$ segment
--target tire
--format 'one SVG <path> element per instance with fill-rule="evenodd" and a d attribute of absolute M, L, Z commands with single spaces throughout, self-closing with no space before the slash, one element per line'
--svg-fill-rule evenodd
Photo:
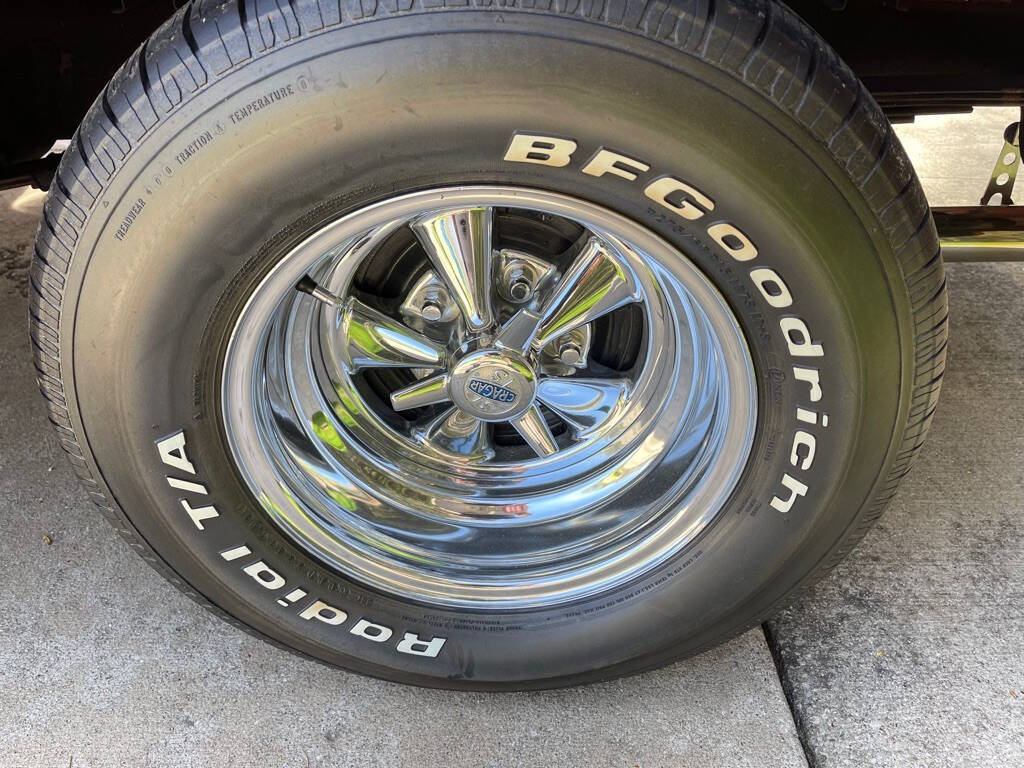
<path fill-rule="evenodd" d="M 293 3 L 266 11 L 261 4 L 190 3 L 153 34 L 118 72 L 89 111 L 62 160 L 45 205 L 31 276 L 31 330 L 39 383 L 61 442 L 94 502 L 133 548 L 184 592 L 247 631 L 294 651 L 364 674 L 423 686 L 497 690 L 566 686 L 635 673 L 699 652 L 759 623 L 837 563 L 876 520 L 921 447 L 935 408 L 944 365 L 947 311 L 943 267 L 929 208 L 908 159 L 876 103 L 834 53 L 784 5 L 754 0 L 652 4 L 625 2 L 522 7 Z M 728 490 L 680 546 L 576 593 L 553 586 L 550 599 L 488 604 L 485 589 L 460 601 L 387 586 L 388 571 L 376 583 L 296 539 L 288 515 L 259 497 L 239 453 L 259 441 L 232 433 L 227 371 L 250 301 L 298 248 L 337 222 L 401 201 L 440 190 L 515 190 L 524 198 L 565 201 L 683 255 L 699 292 L 735 319 L 754 383 L 747 443 Z M 655 483 L 639 474 L 607 507 L 613 520 L 653 498 Z M 617 355 L 626 342 L 595 327 L 591 356 Z M 407 473 L 395 472 L 365 494 L 414 483 Z M 725 433 L 741 421 L 727 409 L 718 409 Z"/>

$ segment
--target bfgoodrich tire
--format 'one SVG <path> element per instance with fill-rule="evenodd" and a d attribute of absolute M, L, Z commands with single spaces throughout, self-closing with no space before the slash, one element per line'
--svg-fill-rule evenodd
<path fill-rule="evenodd" d="M 561 686 L 640 671 L 701 650 L 751 626 L 844 555 L 878 516 L 921 445 L 934 409 L 944 362 L 946 315 L 943 270 L 927 205 L 902 149 L 870 96 L 830 50 L 781 4 L 750 2 L 439 8 L 294 3 L 265 13 L 233 3 L 188 5 L 157 31 L 121 69 L 87 115 L 59 168 L 47 201 L 33 269 L 32 331 L 41 386 L 56 430 L 94 500 L 138 551 L 184 590 L 272 642 L 363 673 L 421 685 L 487 689 Z M 416 353 L 484 429 L 485 447 L 449 440 L 448 474 L 439 470 L 438 443 L 408 462 L 400 447 L 431 442 L 389 407 L 388 392 L 426 376 L 381 368 L 398 328 L 458 310 L 452 334 Z M 540 359 L 554 348 L 502 343 L 496 326 L 518 308 L 555 313 L 553 295 L 583 274 L 598 286 L 578 307 L 608 301 L 562 360 Z M 493 238 L 493 266 L 447 290 L 447 305 L 400 309 L 426 268 L 484 235 Z M 587 376 L 620 382 L 621 406 L 559 409 L 558 392 L 535 396 L 543 424 L 498 424 L 495 407 L 515 421 L 542 378 L 560 374 L 570 389 Z M 350 397 L 303 420 L 301 382 L 334 381 L 331 371 L 351 383 Z M 503 250 L 548 261 L 550 282 L 531 272 L 523 289 Z M 530 474 L 565 455 L 564 491 Z M 477 283 L 490 290 L 492 318 L 471 318 Z M 375 259 L 343 273 L 361 242 Z M 445 414 L 447 400 L 415 411 L 421 422 Z M 483 372 L 508 386 L 480 390 Z M 274 358 L 274 327 L 289 341 Z M 334 317 L 339 334 L 323 332 L 323 317 Z M 296 331 L 303 317 L 318 346 Z M 649 380 L 648 400 L 629 400 Z M 268 391 L 288 407 L 267 406 Z"/>

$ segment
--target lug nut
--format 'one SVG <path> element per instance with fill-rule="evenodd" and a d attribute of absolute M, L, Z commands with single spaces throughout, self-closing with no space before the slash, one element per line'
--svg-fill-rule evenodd
<path fill-rule="evenodd" d="M 512 281 L 508 288 L 509 297 L 516 302 L 522 302 L 528 299 L 532 293 L 532 286 L 529 280 L 524 277 L 520 277 Z"/>
<path fill-rule="evenodd" d="M 427 301 L 422 304 L 420 311 L 421 316 L 426 320 L 430 322 L 435 322 L 440 320 L 443 314 L 442 308 L 437 302 L 431 301 Z"/>
<path fill-rule="evenodd" d="M 566 365 L 574 365 L 580 362 L 582 356 L 580 346 L 574 342 L 569 342 L 559 346 L 559 354 L 558 358 L 560 362 Z"/>
<path fill-rule="evenodd" d="M 501 290 L 504 296 L 513 303 L 522 303 L 526 301 L 533 295 L 534 289 L 532 274 L 526 264 L 520 260 L 513 260 L 506 264 L 502 277 L 503 286 Z"/>

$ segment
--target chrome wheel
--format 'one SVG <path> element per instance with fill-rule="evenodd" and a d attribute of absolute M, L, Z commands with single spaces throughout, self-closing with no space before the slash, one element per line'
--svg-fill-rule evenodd
<path fill-rule="evenodd" d="M 328 225 L 285 255 L 256 288 L 235 324 L 223 368 L 222 407 L 226 438 L 245 482 L 273 522 L 318 559 L 371 587 L 418 601 L 447 606 L 500 609 L 538 607 L 601 593 L 659 564 L 692 542 L 723 507 L 747 461 L 754 432 L 755 388 L 752 363 L 737 321 L 717 291 L 682 253 L 637 224 L 593 204 L 556 194 L 508 187 L 460 187 L 418 192 L 369 206 Z"/>

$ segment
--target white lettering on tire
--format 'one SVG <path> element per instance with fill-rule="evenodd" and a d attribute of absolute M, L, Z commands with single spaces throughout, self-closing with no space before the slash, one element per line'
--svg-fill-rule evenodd
<path fill-rule="evenodd" d="M 569 164 L 571 157 L 577 147 L 577 143 L 572 140 L 555 137 L 537 136 L 516 133 L 513 137 L 504 157 L 505 161 L 549 165 L 555 167 L 561 167 Z"/>
<path fill-rule="evenodd" d="M 188 459 L 185 452 L 185 439 L 183 430 L 180 430 L 160 440 L 156 444 L 162 462 L 169 466 L 192 475 L 196 475 L 194 466 Z"/>
<path fill-rule="evenodd" d="M 361 619 L 348 631 L 353 634 L 375 642 L 385 642 L 392 636 L 393 631 L 388 627 L 370 622 L 365 619 Z"/>
<path fill-rule="evenodd" d="M 348 618 L 347 613 L 320 600 L 316 600 L 299 614 L 300 618 L 307 620 L 316 619 L 324 623 L 331 625 L 339 625 L 345 622 Z"/>
<path fill-rule="evenodd" d="M 275 596 L 275 602 L 284 608 L 294 610 L 298 607 L 298 618 L 307 621 L 315 620 L 329 626 L 341 626 L 349 622 L 349 613 L 318 598 L 306 601 L 309 593 L 306 589 L 288 586 L 287 579 L 260 557 L 252 558 L 253 552 L 247 544 L 240 544 L 220 551 L 220 558 L 227 563 L 237 563 L 241 572 Z M 183 429 L 156 441 L 157 452 L 163 464 L 178 472 L 187 474 L 198 479 L 197 469 L 187 452 L 187 442 Z M 446 642 L 446 638 L 437 636 L 424 640 L 415 632 L 404 631 L 401 640 L 394 645 L 394 650 L 399 653 L 436 659 Z M 367 642 L 384 643 L 394 638 L 393 628 L 361 616 L 346 633 Z M 205 523 L 220 516 L 214 505 L 205 502 L 200 506 L 194 506 L 188 499 L 180 498 L 179 503 L 198 531 L 206 531 Z M 177 491 L 184 491 L 203 497 L 209 497 L 205 484 L 170 475 L 165 478 L 169 487 Z"/>
<path fill-rule="evenodd" d="M 797 497 L 805 495 L 808 490 L 807 486 L 786 473 L 784 474 L 781 482 L 784 488 L 788 489 L 788 494 L 785 500 L 776 495 L 771 499 L 770 504 L 773 508 L 782 513 L 788 513 L 791 509 Z"/>
<path fill-rule="evenodd" d="M 400 652 L 421 656 L 436 657 L 445 643 L 445 639 L 440 637 L 435 637 L 427 641 L 422 640 L 419 636 L 413 633 L 406 632 L 403 638 L 399 643 L 397 649 Z"/>
<path fill-rule="evenodd" d="M 156 442 L 157 450 L 162 462 L 173 469 L 195 476 L 197 473 L 194 465 L 187 455 L 184 431 L 179 430 Z M 205 530 L 203 521 L 218 517 L 219 514 L 214 505 L 208 504 L 194 508 L 187 498 L 179 498 L 179 503 L 198 530 Z M 204 484 L 168 475 L 165 479 L 169 486 L 177 490 L 187 491 L 194 494 L 204 496 L 209 495 Z"/>
<path fill-rule="evenodd" d="M 711 197 L 691 183 L 672 175 L 661 175 L 647 182 L 641 181 L 640 175 L 650 172 L 650 165 L 636 158 L 600 147 L 579 170 L 588 175 L 597 177 L 614 176 L 631 183 L 644 183 L 643 194 L 659 206 L 689 222 L 699 221 L 716 209 Z M 571 165 L 578 144 L 574 139 L 516 132 L 503 159 L 510 162 L 527 162 L 563 168 Z M 759 252 L 751 238 L 732 222 L 717 220 L 706 226 L 704 232 L 734 262 L 746 263 L 758 260 Z M 789 314 L 777 320 L 791 358 L 824 358 L 824 344 L 815 340 L 806 321 L 798 316 Z M 782 276 L 773 268 L 758 266 L 749 271 L 748 276 L 765 302 L 773 309 L 791 308 L 795 299 Z M 817 437 L 806 429 L 795 429 L 789 453 L 790 465 L 795 471 L 805 472 L 811 469 L 817 452 Z M 798 498 L 805 496 L 809 489 L 803 481 L 785 472 L 780 482 L 782 488 L 768 503 L 780 513 L 789 513 Z M 793 379 L 807 384 L 810 403 L 818 403 L 822 398 L 819 370 L 802 364 L 792 366 Z M 822 428 L 828 427 L 828 415 L 798 405 L 796 412 L 797 421 Z"/>
<path fill-rule="evenodd" d="M 680 179 L 670 176 L 665 176 L 655 180 L 645 187 L 644 195 L 660 205 L 687 220 L 697 220 L 714 209 L 714 202 L 701 192 Z"/>
<path fill-rule="evenodd" d="M 180 499 L 180 503 L 192 521 L 199 530 L 205 529 L 202 521 L 217 517 L 218 513 L 215 507 L 211 505 L 205 505 L 200 507 L 192 508 L 187 499 Z"/>
<path fill-rule="evenodd" d="M 758 251 L 748 237 L 735 226 L 727 222 L 719 222 L 708 227 L 707 233 L 720 247 L 734 259 L 741 262 L 751 261 L 757 257 Z"/>
<path fill-rule="evenodd" d="M 637 178 L 637 172 L 647 172 L 651 167 L 645 163 L 601 147 L 581 170 L 583 173 L 597 177 L 610 173 L 634 182 Z"/>
<path fill-rule="evenodd" d="M 269 590 L 275 590 L 279 589 L 285 585 L 285 579 L 272 569 L 263 561 L 260 560 L 243 568 L 243 571 L 254 579 L 259 584 Z"/>
<path fill-rule="evenodd" d="M 781 278 L 772 268 L 757 268 L 750 271 L 750 277 L 758 288 L 762 296 L 769 305 L 776 309 L 786 308 L 792 305 L 793 300 L 788 288 Z"/>

